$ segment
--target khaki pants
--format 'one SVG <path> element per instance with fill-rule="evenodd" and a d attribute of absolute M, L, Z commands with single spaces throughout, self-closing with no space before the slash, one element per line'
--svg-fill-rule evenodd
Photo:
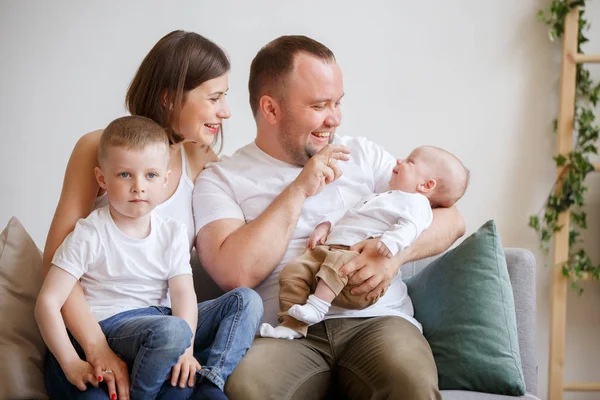
<path fill-rule="evenodd" d="M 304 254 L 286 266 L 279 274 L 279 293 L 280 311 L 278 318 L 280 324 L 301 333 L 306 336 L 308 324 L 297 320 L 288 314 L 288 310 L 295 304 L 305 305 L 309 295 L 315 291 L 319 279 L 326 283 L 336 295 L 333 305 L 348 309 L 363 309 L 375 303 L 380 297 L 370 300 L 366 300 L 366 294 L 356 295 L 351 294 L 350 290 L 355 286 L 348 286 L 348 277 L 342 277 L 338 275 L 340 268 L 360 253 L 348 250 L 347 246 L 336 245 L 332 246 L 325 245 L 306 250 Z"/>
<path fill-rule="evenodd" d="M 329 319 L 310 327 L 306 338 L 291 340 L 256 338 L 249 350 L 226 382 L 225 392 L 230 400 L 317 400 L 327 398 L 332 399 L 365 400 L 369 399 L 418 400 L 442 399 L 438 389 L 437 371 L 429 344 L 414 325 L 401 317 L 389 316 L 385 317 Z"/>

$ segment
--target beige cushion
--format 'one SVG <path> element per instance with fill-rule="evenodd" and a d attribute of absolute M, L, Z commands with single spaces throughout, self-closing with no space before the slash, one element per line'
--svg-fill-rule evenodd
<path fill-rule="evenodd" d="M 13 217 L 0 235 L 0 395 L 0 399 L 48 399 L 44 388 L 43 365 L 46 349 L 38 329 L 34 316 L 34 307 L 42 282 L 40 270 L 42 262 L 41 253 L 18 219 Z"/>

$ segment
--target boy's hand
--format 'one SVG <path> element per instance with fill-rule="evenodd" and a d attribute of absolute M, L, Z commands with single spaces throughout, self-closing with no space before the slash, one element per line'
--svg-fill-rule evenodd
<path fill-rule="evenodd" d="M 180 357 L 176 365 L 172 367 L 171 376 L 171 385 L 176 386 L 179 380 L 179 387 L 184 389 L 186 382 L 189 387 L 193 387 L 195 383 L 196 371 L 202 369 L 200 364 L 193 355 L 193 346 L 189 346 L 186 350 Z"/>
<path fill-rule="evenodd" d="M 86 384 L 91 383 L 94 387 L 98 387 L 98 381 L 95 376 L 94 369 L 91 364 L 85 361 L 78 359 L 71 362 L 63 368 L 65 375 L 70 383 L 77 387 L 81 391 L 85 391 L 87 388 Z"/>
<path fill-rule="evenodd" d="M 331 223 L 329 222 L 325 222 L 318 225 L 310 236 L 307 242 L 307 248 L 314 249 L 318 245 L 322 245 L 326 242 L 328 235 L 330 231 Z"/>
<path fill-rule="evenodd" d="M 384 256 L 389 259 L 393 256 L 391 252 L 387 246 L 381 241 L 380 240 L 377 244 L 377 250 L 380 255 Z"/>

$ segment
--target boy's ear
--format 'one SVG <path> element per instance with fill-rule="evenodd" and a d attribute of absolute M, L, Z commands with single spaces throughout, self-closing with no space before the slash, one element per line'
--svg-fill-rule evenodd
<path fill-rule="evenodd" d="M 172 171 L 170 169 L 168 170 L 167 170 L 165 175 L 164 182 L 164 187 L 166 187 L 168 183 L 169 177 Z"/>
<path fill-rule="evenodd" d="M 269 124 L 275 124 L 280 114 L 280 109 L 279 105 L 276 100 L 272 97 L 268 95 L 264 95 L 260 98 L 259 105 L 260 111 L 263 115 Z"/>
<path fill-rule="evenodd" d="M 430 179 L 422 183 L 417 186 L 417 190 L 421 193 L 426 193 L 431 191 L 435 189 L 437 185 L 437 181 L 434 179 Z"/>
<path fill-rule="evenodd" d="M 95 167 L 94 170 L 95 176 L 98 183 L 101 188 L 105 190 L 107 188 L 104 175 L 101 170 L 100 167 Z"/>

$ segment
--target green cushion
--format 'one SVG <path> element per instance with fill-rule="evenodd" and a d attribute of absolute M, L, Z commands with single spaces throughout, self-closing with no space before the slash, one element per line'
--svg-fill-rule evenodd
<path fill-rule="evenodd" d="M 416 318 L 423 326 L 423 332 L 432 349 L 438 370 L 440 390 L 465 390 L 508 395 L 525 395 L 525 386 L 520 357 L 513 292 L 509 277 L 504 253 L 494 221 L 489 221 L 459 245 L 434 261 L 418 274 L 407 280 L 409 294 L 413 302 Z"/>

